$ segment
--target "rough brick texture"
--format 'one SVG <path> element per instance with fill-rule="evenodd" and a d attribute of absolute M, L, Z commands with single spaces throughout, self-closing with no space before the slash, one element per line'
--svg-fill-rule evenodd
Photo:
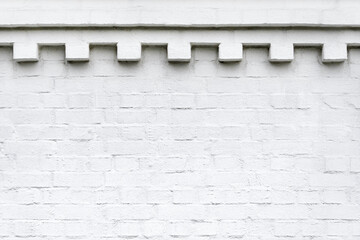
<path fill-rule="evenodd" d="M 118 62 L 116 46 L 91 46 L 89 62 L 66 62 L 65 47 L 41 47 L 39 62 L 18 63 L 13 60 L 11 47 L 0 47 L 0 240 L 52 240 L 75 239 L 86 240 L 157 239 L 238 239 L 275 240 L 292 239 L 321 240 L 360 239 L 360 49 L 350 48 L 348 58 L 342 63 L 322 63 L 321 48 L 295 48 L 293 61 L 288 63 L 272 63 L 268 61 L 269 49 L 244 47 L 242 62 L 222 63 L 218 61 L 218 50 L 214 47 L 194 47 L 189 64 L 168 62 L 166 47 L 143 47 L 141 62 Z M 68 59 L 87 59 L 86 50 Z M 273 58 L 288 59 L 287 53 Z"/>

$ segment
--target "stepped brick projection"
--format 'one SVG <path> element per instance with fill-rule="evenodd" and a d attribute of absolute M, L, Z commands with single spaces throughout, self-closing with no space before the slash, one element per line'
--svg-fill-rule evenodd
<path fill-rule="evenodd" d="M 273 0 L 174 1 L 156 0 L 52 0 L 13 0 L 4 3 L 0 10 L 0 240 L 219 240 L 360 240 L 360 34 L 359 1 L 351 0 Z"/>

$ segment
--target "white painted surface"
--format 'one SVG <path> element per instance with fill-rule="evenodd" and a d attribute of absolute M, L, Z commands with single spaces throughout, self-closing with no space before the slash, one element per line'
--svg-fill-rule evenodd
<path fill-rule="evenodd" d="M 360 136 L 359 131 L 360 49 L 349 49 L 349 59 L 337 64 L 321 64 L 321 48 L 295 48 L 294 60 L 289 63 L 269 63 L 267 48 L 245 48 L 243 61 L 233 63 L 218 63 L 216 47 L 193 47 L 191 63 L 168 63 L 166 47 L 144 47 L 142 60 L 137 63 L 122 63 L 117 60 L 115 45 L 91 47 L 90 62 L 65 63 L 64 47 L 41 47 L 39 62 L 18 64 L 11 59 L 11 47 L 0 48 L 0 148 L 0 235 L 2 239 L 123 239 L 129 237 L 159 239 L 189 238 L 194 239 L 226 239 L 243 236 L 247 239 L 326 238 L 356 239 L 359 235 L 358 227 L 360 209 L 359 186 Z"/>
<path fill-rule="evenodd" d="M 0 34 L 0 240 L 63 240 L 67 239 L 90 240 L 161 239 L 222 240 L 226 239 L 271 240 L 299 239 L 306 240 L 351 240 L 360 238 L 360 38 L 358 28 L 348 28 L 360 26 L 359 1 L 351 0 L 257 0 L 225 1 L 105 0 L 14 0 L 2 2 L 0 16 Z M 240 28 L 246 26 L 256 26 L 261 28 Z"/>
<path fill-rule="evenodd" d="M 65 46 L 65 57 L 67 61 L 88 61 L 90 52 L 89 51 L 89 45 L 90 44 L 86 43 L 77 42 L 79 43 L 74 42 L 76 43 L 66 43 Z"/>
<path fill-rule="evenodd" d="M 100 45 L 117 46 L 117 57 L 119 61 L 141 61 L 142 46 L 167 46 L 168 54 L 168 60 L 174 62 L 188 62 L 191 57 L 191 47 L 202 46 L 215 46 L 220 50 L 218 60 L 222 62 L 239 62 L 242 57 L 242 47 L 269 47 L 269 60 L 273 62 L 291 62 L 294 57 L 293 52 L 294 47 L 322 47 L 322 61 L 327 62 L 339 62 L 347 60 L 347 47 L 360 47 L 360 36 L 357 31 L 346 29 L 342 30 L 310 29 L 243 29 L 225 30 L 185 29 L 180 31 L 172 29 L 135 29 L 131 30 L 117 29 L 105 29 L 101 30 L 83 28 L 74 30 L 54 29 L 39 29 L 31 30 L 0 30 L 0 45 L 14 45 L 14 60 L 19 61 L 36 61 L 38 56 L 38 46 L 67 45 L 65 58 L 70 61 L 87 61 L 89 57 L 89 45 Z"/>
<path fill-rule="evenodd" d="M 39 55 L 38 47 L 39 49 L 39 47 L 37 43 L 29 42 L 14 42 L 13 45 L 13 59 L 16 61 L 21 62 L 25 62 L 38 61 Z"/>
<path fill-rule="evenodd" d="M 191 0 L 184 0 L 180 1 L 172 0 L 89 0 L 13 0 L 3 1 L 0 11 L 0 26 L 4 27 L 25 26 L 31 27 L 66 26 L 70 27 L 79 26 L 121 26 L 133 27 L 138 26 L 161 26 L 198 27 L 205 26 L 212 27 L 235 26 L 329 26 L 341 27 L 348 26 L 360 26 L 360 18 L 358 12 L 360 5 L 358 0 L 269 0 L 201 0 L 197 1 Z"/>

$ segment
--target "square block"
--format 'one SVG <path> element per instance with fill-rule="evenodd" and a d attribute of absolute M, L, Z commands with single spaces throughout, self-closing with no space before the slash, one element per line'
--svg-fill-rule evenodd
<path fill-rule="evenodd" d="M 66 43 L 65 46 L 65 56 L 67 61 L 88 61 L 89 59 L 90 52 L 88 43 Z"/>
<path fill-rule="evenodd" d="M 294 58 L 294 47 L 292 43 L 273 43 L 270 45 L 269 54 L 269 61 L 274 62 L 289 62 L 293 60 Z"/>
<path fill-rule="evenodd" d="M 243 45 L 240 43 L 221 43 L 219 46 L 219 57 L 218 57 L 220 62 L 237 62 L 242 60 L 243 56 Z"/>
<path fill-rule="evenodd" d="M 126 42 L 124 43 L 118 43 L 117 46 L 117 57 L 118 61 L 140 61 L 141 57 L 141 53 L 142 49 L 141 44 L 140 42 L 132 42 L 130 43 Z"/>
<path fill-rule="evenodd" d="M 325 43 L 324 45 L 323 43 L 322 54 L 322 61 L 325 62 L 342 62 L 346 60 L 347 58 L 347 44 L 343 43 Z"/>
<path fill-rule="evenodd" d="M 13 46 L 13 59 L 18 62 L 25 62 L 38 61 L 39 57 L 39 51 L 38 44 L 36 43 L 14 43 Z"/>
<path fill-rule="evenodd" d="M 191 59 L 191 47 L 190 43 L 169 43 L 167 47 L 168 55 L 168 61 L 187 62 L 189 62 Z"/>

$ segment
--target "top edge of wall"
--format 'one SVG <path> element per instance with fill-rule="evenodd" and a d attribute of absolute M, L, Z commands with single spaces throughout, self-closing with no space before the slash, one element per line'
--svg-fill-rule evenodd
<path fill-rule="evenodd" d="M 178 0 L 14 0 L 10 1 L 3 1 L 0 10 L 0 27 L 5 28 L 32 27 L 170 27 L 259 27 L 360 27 L 360 16 L 358 12 L 360 8 L 360 1 L 356 0 L 263 0 Z"/>

